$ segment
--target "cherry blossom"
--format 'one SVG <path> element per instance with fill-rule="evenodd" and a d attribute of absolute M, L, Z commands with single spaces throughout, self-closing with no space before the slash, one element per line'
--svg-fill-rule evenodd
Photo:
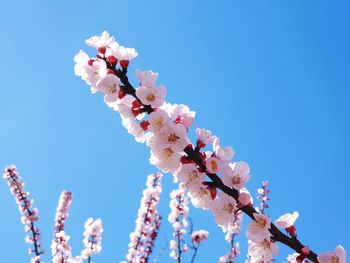
<path fill-rule="evenodd" d="M 339 245 L 338 245 L 335 250 L 335 252 L 328 252 L 320 253 L 317 258 L 319 261 L 319 263 L 346 263 L 347 261 L 347 256 L 345 251 L 343 247 Z"/>
<path fill-rule="evenodd" d="M 186 196 L 186 191 L 184 185 L 180 184 L 178 189 L 174 190 L 170 194 L 171 199 L 169 204 L 171 211 L 168 217 L 168 221 L 172 224 L 174 230 L 173 235 L 174 239 L 170 241 L 170 257 L 174 258 L 179 262 L 181 262 L 181 256 L 183 252 L 189 251 L 187 245 L 182 246 L 183 237 L 186 233 L 186 229 L 188 225 L 187 219 L 189 210 L 188 203 L 188 199 Z"/>
<path fill-rule="evenodd" d="M 155 85 L 155 83 L 158 78 L 159 74 L 152 71 L 142 71 L 137 69 L 136 72 L 136 77 L 138 81 L 139 81 L 141 86 L 147 87 L 151 87 Z"/>
<path fill-rule="evenodd" d="M 232 159 L 234 154 L 234 150 L 231 146 L 223 147 L 220 144 L 220 140 L 218 137 L 214 137 L 216 138 L 213 141 L 213 148 L 217 157 L 223 162 L 230 162 Z"/>
<path fill-rule="evenodd" d="M 248 226 L 247 232 L 247 236 L 249 240 L 251 240 L 255 242 L 259 242 L 265 239 L 269 239 L 270 235 L 269 230 L 271 222 L 269 217 L 266 215 L 262 214 L 254 213 L 255 220 L 250 222 Z"/>
<path fill-rule="evenodd" d="M 213 204 L 213 210 L 215 218 L 216 223 L 220 226 L 226 229 L 229 223 L 234 221 L 235 219 L 235 212 L 237 208 L 236 205 L 235 199 L 232 198 L 226 194 L 222 192 L 220 192 L 218 197 Z"/>
<path fill-rule="evenodd" d="M 191 235 L 191 239 L 194 244 L 199 245 L 199 244 L 207 239 L 209 235 L 209 232 L 205 230 L 196 230 L 198 231 L 194 231 Z"/>
<path fill-rule="evenodd" d="M 183 150 L 188 144 L 187 133 L 187 131 L 184 125 L 180 124 L 169 123 L 165 126 L 164 126 L 162 130 L 154 135 L 154 142 L 152 148 L 152 149 L 161 148 L 170 148 L 175 152 L 179 152 Z"/>
<path fill-rule="evenodd" d="M 211 131 L 205 129 L 199 128 L 198 129 L 197 127 L 196 132 L 198 139 L 199 140 L 205 144 L 212 144 L 215 138 L 215 136 L 213 136 Z"/>
<path fill-rule="evenodd" d="M 213 198 L 212 198 L 210 190 L 205 186 L 201 184 L 197 185 L 195 185 L 195 186 L 189 189 L 188 195 L 190 198 L 191 202 L 194 207 L 203 209 L 208 210 L 210 210 L 213 206 Z"/>
<path fill-rule="evenodd" d="M 269 206 L 266 202 L 270 200 L 268 195 L 270 192 L 270 191 L 267 187 L 269 183 L 268 181 L 263 181 L 262 183 L 262 187 L 257 190 L 258 192 L 258 196 L 257 198 L 261 200 L 260 205 L 261 206 L 256 208 L 260 213 L 264 214 L 266 208 L 270 207 Z"/>
<path fill-rule="evenodd" d="M 39 263 L 41 262 L 41 256 L 44 252 L 41 246 L 41 233 L 39 229 L 34 225 L 34 222 L 38 221 L 38 209 L 33 207 L 33 200 L 28 199 L 29 193 L 24 190 L 24 183 L 18 173 L 15 165 L 6 166 L 3 174 L 3 178 L 7 181 L 8 186 L 10 187 L 10 191 L 14 196 L 20 212 L 22 216 L 21 221 L 24 225 L 25 232 L 29 234 L 25 237 L 25 241 L 30 244 L 33 244 L 33 248 L 28 250 L 29 254 L 34 254 L 31 260 L 32 262 Z"/>
<path fill-rule="evenodd" d="M 276 244 L 267 239 L 263 239 L 262 241 L 258 242 L 249 241 L 248 246 L 248 252 L 251 257 L 251 262 L 267 263 L 274 262 L 274 260 L 272 254 L 278 255 L 278 248 Z"/>
<path fill-rule="evenodd" d="M 167 114 L 164 110 L 160 109 L 155 110 L 157 111 L 152 112 L 149 116 L 148 120 L 149 124 L 148 129 L 149 131 L 154 133 L 159 132 L 163 129 L 164 126 L 168 123 L 169 119 L 168 115 Z"/>
<path fill-rule="evenodd" d="M 93 36 L 86 40 L 85 43 L 89 46 L 97 48 L 106 47 L 115 41 L 115 39 L 114 37 L 110 37 L 108 32 L 104 30 L 101 36 Z"/>
<path fill-rule="evenodd" d="M 295 222 L 299 216 L 299 213 L 297 212 L 293 212 L 292 214 L 288 213 L 283 215 L 280 217 L 274 222 L 276 226 L 283 228 L 288 228 L 294 225 Z"/>
<path fill-rule="evenodd" d="M 138 54 L 134 48 L 128 48 L 123 46 L 119 46 L 119 48 L 112 51 L 112 53 L 120 62 L 122 67 L 128 67 L 130 61 L 138 56 Z"/>
<path fill-rule="evenodd" d="M 85 250 L 84 248 L 81 253 L 81 257 L 84 259 L 89 259 L 94 254 L 100 253 L 102 249 L 101 243 L 103 230 L 102 223 L 101 219 L 98 219 L 94 220 L 94 219 L 90 217 L 85 223 L 84 225 L 85 229 L 84 234 L 84 238 L 83 242 L 85 246 Z"/>
<path fill-rule="evenodd" d="M 157 206 L 160 199 L 160 195 L 162 190 L 161 181 L 163 175 L 160 173 L 156 173 L 148 175 L 146 183 L 147 187 L 143 192 L 143 196 L 141 200 L 140 207 L 138 211 L 138 215 L 136 221 L 135 230 L 130 235 L 130 240 L 128 253 L 126 257 L 128 261 L 133 263 L 142 262 L 148 262 L 149 257 L 152 252 L 152 249 L 154 245 L 154 240 L 157 236 L 159 228 L 161 218 L 157 211 Z"/>
<path fill-rule="evenodd" d="M 193 163 L 189 163 L 187 164 L 182 164 L 180 168 L 174 173 L 174 175 L 178 182 L 184 184 L 187 189 L 195 188 L 197 185 L 201 184 L 204 179 L 204 173 L 201 173 Z"/>
<path fill-rule="evenodd" d="M 71 248 L 68 242 L 70 238 L 65 232 L 64 229 L 66 221 L 68 218 L 68 211 L 70 206 L 72 202 L 72 193 L 64 190 L 61 194 L 56 212 L 55 218 L 54 231 L 54 237 L 52 241 L 51 247 L 52 259 L 53 262 L 64 262 L 62 263 L 68 262 L 72 259 L 72 255 Z"/>
<path fill-rule="evenodd" d="M 285 263 L 309 263 L 309 261 L 303 259 L 303 258 L 300 254 L 296 253 L 292 253 L 294 254 L 288 255 L 287 260 L 287 262 Z"/>
<path fill-rule="evenodd" d="M 211 173 L 218 173 L 220 169 L 219 162 L 219 160 L 215 157 L 209 157 L 206 161 L 206 167 L 208 172 Z"/>
<path fill-rule="evenodd" d="M 239 191 L 239 195 L 238 202 L 239 200 L 239 205 L 244 206 L 252 206 L 253 204 L 253 200 L 249 192 L 246 188 L 241 188 Z"/>
<path fill-rule="evenodd" d="M 116 76 L 112 74 L 108 74 L 100 79 L 97 83 L 96 86 L 97 90 L 105 94 L 106 94 L 104 98 L 106 102 L 107 103 L 111 103 L 115 102 L 118 98 L 119 87 L 120 79 Z"/>
<path fill-rule="evenodd" d="M 81 51 L 76 55 L 75 54 L 74 60 L 76 63 L 75 67 L 74 65 L 74 70 L 76 75 L 81 77 L 82 79 L 86 81 L 88 76 L 86 71 L 86 67 L 90 66 L 88 64 L 90 60 L 90 58 L 83 50 L 79 50 Z M 87 83 L 90 84 L 92 83 Z"/>
<path fill-rule="evenodd" d="M 188 106 L 182 104 L 178 105 L 179 104 L 173 104 L 169 110 L 170 116 L 174 121 L 175 123 L 179 123 L 183 124 L 187 128 L 192 125 L 195 117 L 195 112 L 190 110 Z"/>
<path fill-rule="evenodd" d="M 225 240 L 230 244 L 230 248 L 229 252 L 225 255 L 220 257 L 219 259 L 219 263 L 221 262 L 224 263 L 233 263 L 239 254 L 240 252 L 240 247 L 238 242 L 235 242 L 235 237 L 240 233 L 242 221 L 243 221 L 243 215 L 241 211 L 236 209 L 235 213 L 234 220 L 228 223 L 223 229 L 226 234 L 225 235 Z"/>
<path fill-rule="evenodd" d="M 233 187 L 238 190 L 244 187 L 250 178 L 250 169 L 247 163 L 241 161 L 232 164 L 232 163 L 226 164 L 228 165 L 223 166 L 222 173 L 222 179 L 225 184 L 230 187 Z"/>
<path fill-rule="evenodd" d="M 163 86 L 156 87 L 154 86 L 147 87 L 145 86 L 141 86 L 136 90 L 136 94 L 137 96 L 144 105 L 149 105 L 155 108 L 161 107 L 164 102 L 164 99 L 166 95 L 166 88 Z"/>
<path fill-rule="evenodd" d="M 151 150 L 151 152 L 150 163 L 156 165 L 158 169 L 159 169 L 164 172 L 174 172 L 177 170 L 180 165 L 180 157 L 177 153 L 173 151 L 171 147 L 167 147 L 163 148 L 158 148 Z"/>

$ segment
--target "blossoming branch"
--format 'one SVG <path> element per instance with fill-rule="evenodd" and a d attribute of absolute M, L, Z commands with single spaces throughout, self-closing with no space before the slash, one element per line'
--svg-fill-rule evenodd
<path fill-rule="evenodd" d="M 196 129 L 197 138 L 195 144 L 191 143 L 188 137 L 188 131 L 194 120 L 195 114 L 187 105 L 165 103 L 166 90 L 165 86 L 155 84 L 159 74 L 149 71 L 136 70 L 136 75 L 139 85 L 135 88 L 130 84 L 127 74 L 130 61 L 138 55 L 135 49 L 125 47 L 116 42 L 115 38 L 110 36 L 107 32 L 103 32 L 101 36 L 94 36 L 86 40 L 86 44 L 96 49 L 97 53 L 95 57 L 90 58 L 84 51 L 80 51 L 75 57 L 75 73 L 90 85 L 92 93 L 103 93 L 106 104 L 120 114 L 124 127 L 135 137 L 136 141 L 146 143 L 150 148 L 150 162 L 162 171 L 171 173 L 177 181 L 185 185 L 189 198 L 195 207 L 211 211 L 214 215 L 216 223 L 225 231 L 235 219 L 237 211 L 241 211 L 249 216 L 253 221 L 248 225 L 247 235 L 249 242 L 249 253 L 253 262 L 273 262 L 272 254 L 279 252 L 276 242 L 283 243 L 298 253 L 298 263 L 307 258 L 313 262 L 346 262 L 346 254 L 342 247 L 338 246 L 335 252 L 322 253 L 318 255 L 298 239 L 295 233 L 291 234 L 287 229 L 286 235 L 276 225 L 272 223 L 270 218 L 254 209 L 249 192 L 245 187 L 250 177 L 250 170 L 248 164 L 242 161 L 232 162 L 234 154 L 233 148 L 222 144 L 220 138 L 205 129 Z M 208 150 L 206 146 L 211 146 L 213 150 Z M 207 176 L 211 181 L 206 181 Z"/>

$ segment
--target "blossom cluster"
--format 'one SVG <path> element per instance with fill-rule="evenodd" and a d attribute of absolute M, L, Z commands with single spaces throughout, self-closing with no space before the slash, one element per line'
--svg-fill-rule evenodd
<path fill-rule="evenodd" d="M 18 208 L 21 214 L 21 221 L 24 225 L 25 232 L 29 234 L 24 238 L 27 243 L 33 244 L 34 248 L 29 248 L 29 254 L 34 254 L 31 260 L 32 263 L 36 263 L 41 262 L 41 256 L 44 252 L 41 245 L 41 235 L 40 231 L 34 224 L 34 222 L 38 221 L 38 209 L 33 207 L 33 199 L 28 199 L 29 193 L 24 190 L 24 183 L 19 175 L 15 166 L 13 165 L 6 167 L 3 174 L 3 178 L 7 181 L 10 191 L 15 197 Z"/>
<path fill-rule="evenodd" d="M 130 240 L 128 252 L 126 258 L 129 262 L 134 263 L 138 263 L 147 262 L 154 246 L 154 242 L 158 234 L 160 223 L 161 217 L 157 210 L 157 206 L 160 199 L 160 195 L 162 191 L 161 180 L 163 175 L 160 173 L 155 173 L 148 176 L 146 184 L 147 188 L 143 192 L 143 196 L 141 200 L 140 207 L 138 211 L 138 215 L 135 224 L 136 224 L 134 232 L 130 234 Z"/>
<path fill-rule="evenodd" d="M 258 210 L 260 214 L 261 213 L 264 214 L 266 208 L 269 208 L 269 206 L 267 203 L 270 199 L 268 195 L 270 192 L 270 191 L 267 187 L 269 183 L 268 181 L 263 181 L 262 184 L 261 188 L 258 189 L 258 197 L 257 197 L 260 201 L 260 207 L 257 208 L 257 212 Z"/>
<path fill-rule="evenodd" d="M 102 237 L 103 228 L 102 225 L 102 221 L 103 220 L 99 219 L 94 220 L 92 217 L 88 218 L 84 225 L 85 230 L 84 233 L 84 237 L 83 242 L 86 248 L 82 251 L 81 255 L 83 259 L 89 259 L 94 254 L 100 253 L 102 249 L 101 243 Z"/>
<path fill-rule="evenodd" d="M 69 244 L 70 237 L 65 233 L 65 225 L 68 218 L 68 211 L 72 201 L 72 193 L 64 190 L 61 194 L 56 211 L 53 234 L 53 237 L 51 245 L 52 257 L 50 262 L 55 263 L 83 263 L 83 259 L 89 259 L 88 262 L 91 262 L 91 255 L 94 253 L 99 253 L 102 249 L 101 244 L 102 224 L 101 219 L 94 220 L 90 217 L 85 224 L 84 240 L 85 248 L 79 256 L 73 257 L 71 247 Z M 25 230 L 28 234 L 25 239 L 27 243 L 33 244 L 33 248 L 29 249 L 29 253 L 34 255 L 31 259 L 31 263 L 38 263 L 42 262 L 41 254 L 45 254 L 43 248 L 42 250 L 40 231 L 34 224 L 38 221 L 38 209 L 33 207 L 33 200 L 28 199 L 29 193 L 24 190 L 24 183 L 19 175 L 16 166 L 12 165 L 6 167 L 4 171 L 3 177 L 7 182 L 10 188 L 11 193 L 15 196 L 18 207 L 21 214 L 21 221 L 25 226 Z"/>
<path fill-rule="evenodd" d="M 70 262 L 72 257 L 71 247 L 68 242 L 70 237 L 66 235 L 64 229 L 66 221 L 68 218 L 68 211 L 70 206 L 72 202 L 72 193 L 64 190 L 61 194 L 56 211 L 54 227 L 54 231 L 53 235 L 54 235 L 51 246 L 52 260 L 53 263 L 61 263 Z"/>
<path fill-rule="evenodd" d="M 118 57 L 111 58 L 122 47 L 110 36 L 105 32 L 100 36 L 95 36 L 85 41 L 88 45 L 97 48 L 98 55 L 94 58 L 90 58 L 83 50 L 75 56 L 75 73 L 92 86 L 93 92 L 100 92 L 104 94 L 105 103 L 121 114 L 122 123 L 138 142 L 145 142 L 151 149 L 150 162 L 164 172 L 172 172 L 176 180 L 185 185 L 192 203 L 196 207 L 213 211 L 217 223 L 223 228 L 234 220 L 234 212 L 238 208 L 235 200 L 223 193 L 216 194 L 215 188 L 202 184 L 206 173 L 221 173 L 223 182 L 229 187 L 233 187 L 242 192 L 241 205 L 246 205 L 251 202 L 251 198 L 245 186 L 250 177 L 248 164 L 244 162 L 231 162 L 234 154 L 233 147 L 224 147 L 217 136 L 212 135 L 210 131 L 203 129 L 196 129 L 197 139 L 196 146 L 192 146 L 188 137 L 188 131 L 194 120 L 195 112 L 191 111 L 186 105 L 171 104 L 165 102 L 166 88 L 162 85 L 157 87 L 158 74 L 151 71 L 136 71 L 136 77 L 140 85 L 133 93 L 125 80 L 127 68 L 125 63 L 121 63 Z M 200 157 L 205 169 L 203 170 L 185 155 L 184 151 L 185 147 L 193 147 Z M 212 151 L 203 151 L 207 145 L 212 145 Z"/>
<path fill-rule="evenodd" d="M 195 144 L 191 143 L 188 136 L 189 127 L 194 123 L 195 112 L 191 111 L 187 105 L 170 104 L 165 101 L 166 91 L 165 86 L 156 84 L 159 74 L 152 71 L 136 71 L 136 78 L 140 84 L 136 89 L 130 84 L 127 75 L 129 62 L 137 56 L 137 52 L 133 49 L 123 47 L 117 43 L 114 37 L 110 37 L 107 32 L 103 32 L 101 36 L 93 36 L 85 42 L 88 45 L 97 49 L 97 56 L 91 59 L 83 50 L 75 56 L 75 73 L 89 84 L 93 93 L 99 92 L 104 94 L 104 99 L 107 105 L 120 113 L 123 126 L 135 137 L 136 141 L 146 143 L 150 148 L 151 153 L 150 162 L 163 172 L 169 172 L 173 174 L 175 180 L 184 185 L 191 201 L 195 207 L 212 211 L 217 224 L 225 231 L 235 219 L 236 210 L 252 206 L 252 198 L 245 186 L 250 178 L 250 169 L 248 163 L 241 161 L 233 162 L 234 151 L 232 147 L 222 145 L 219 137 L 212 135 L 211 131 L 204 129 L 196 129 L 197 140 Z M 249 253 L 253 262 L 273 262 L 272 254 L 277 253 L 278 249 L 274 241 L 276 237 L 271 236 L 271 221 L 268 216 L 257 212 L 253 209 L 245 209 L 254 220 L 249 224 L 247 235 L 249 239 Z M 234 190 L 234 194 L 229 197 L 227 189 Z M 204 182 L 207 175 L 213 182 Z M 226 191 L 217 193 L 217 187 Z M 275 233 L 282 234 L 276 227 Z M 210 151 L 206 146 L 212 146 Z M 303 256 L 309 257 L 310 253 Z M 218 173 L 222 177 L 217 177 Z"/>
<path fill-rule="evenodd" d="M 205 230 L 196 230 L 198 231 L 193 231 L 191 235 L 191 240 L 194 245 L 197 246 L 203 242 L 208 238 L 209 234 L 209 232 Z"/>
<path fill-rule="evenodd" d="M 169 205 L 171 209 L 171 211 L 168 217 L 168 221 L 171 223 L 174 230 L 173 234 L 173 238 L 170 242 L 170 256 L 180 262 L 181 260 L 181 255 L 183 252 L 187 252 L 189 248 L 187 244 L 182 245 L 183 241 L 183 236 L 187 233 L 186 229 L 188 225 L 187 219 L 189 211 L 188 203 L 188 199 L 186 196 L 186 190 L 182 184 L 180 184 L 178 189 L 174 190 L 170 193 L 171 200 Z M 197 239 L 198 243 L 199 243 L 200 239 Z"/>
<path fill-rule="evenodd" d="M 230 251 L 225 255 L 220 257 L 219 259 L 219 263 L 234 263 L 236 259 L 240 252 L 240 247 L 238 242 L 235 242 L 235 236 L 237 236 L 240 232 L 242 224 L 243 218 L 243 214 L 239 209 L 236 213 L 234 221 L 229 224 L 226 230 L 225 239 L 230 245 Z"/>

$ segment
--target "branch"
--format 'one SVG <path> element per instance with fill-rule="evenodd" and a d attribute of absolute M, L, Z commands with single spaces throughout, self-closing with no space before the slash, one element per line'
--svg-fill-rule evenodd
<path fill-rule="evenodd" d="M 217 174 L 208 173 L 206 167 L 198 155 L 193 149 L 192 147 L 188 146 L 183 150 L 187 155 L 202 171 L 206 171 L 206 174 L 211 180 L 214 184 L 214 186 L 233 198 L 238 202 L 239 192 L 235 189 L 229 187 L 225 185 Z M 303 254 L 302 249 L 305 246 L 296 238 L 292 238 L 284 234 L 271 222 L 270 232 L 274 241 L 278 241 L 286 245 L 298 253 Z M 123 87 L 123 91 L 127 94 L 132 96 L 141 103 L 144 107 L 145 112 L 149 114 L 155 110 L 151 106 L 142 104 L 138 97 L 137 98 L 135 89 L 130 83 L 126 74 L 126 71 L 123 67 L 123 70 L 119 69 L 111 68 L 115 72 L 116 76 L 118 76 L 125 87 Z M 258 213 L 253 207 L 247 206 L 242 206 L 241 210 L 246 214 L 253 220 L 255 220 L 254 213 Z M 318 263 L 317 257 L 316 253 L 310 250 L 310 254 L 304 256 L 314 262 Z"/>

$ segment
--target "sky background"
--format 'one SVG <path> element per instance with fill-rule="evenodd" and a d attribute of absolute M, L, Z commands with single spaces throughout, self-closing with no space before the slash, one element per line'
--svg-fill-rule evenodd
<path fill-rule="evenodd" d="M 350 104 L 350 1 L 329 1 L 193 1 L 184 0 L 170 1 L 39 1 L 0 0 L 0 46 L 2 61 L 0 65 L 1 88 L 0 99 L 0 166 L 16 164 L 40 212 L 38 227 L 42 230 L 44 246 L 48 253 L 44 259 L 48 262 L 54 215 L 60 193 L 65 189 L 72 191 L 74 196 L 66 231 L 71 237 L 74 254 L 78 254 L 82 248 L 83 225 L 87 217 L 102 218 L 104 225 L 103 252 L 92 259 L 96 262 L 118 262 L 124 258 L 147 175 L 157 170 L 148 163 L 149 150 L 145 145 L 137 143 L 122 127 L 119 116 L 105 105 L 100 95 L 91 95 L 89 88 L 73 71 L 73 57 L 81 48 L 93 55 L 93 50 L 85 46 L 84 39 L 108 30 L 123 45 L 136 48 L 140 55 L 132 63 L 129 76 L 135 85 L 134 69 L 151 69 L 160 73 L 159 83 L 166 84 L 168 91 L 167 100 L 172 103 L 184 103 L 197 113 L 194 126 L 210 129 L 221 138 L 222 144 L 233 146 L 236 151 L 235 160 L 244 160 L 250 164 L 252 177 L 248 185 L 253 196 L 263 180 L 270 180 L 271 196 L 269 214 L 274 219 L 287 212 L 299 211 L 300 215 L 296 225 L 301 240 L 317 252 L 333 250 L 338 243 L 350 250 L 349 220 Z M 0 263 L 30 262 L 18 210 L 4 180 L 0 185 L 1 234 L 0 245 Z M 230 249 L 221 230 L 214 222 L 212 214 L 190 207 L 190 214 L 194 221 L 195 229 L 207 229 L 211 235 L 200 249 L 197 262 L 215 262 Z M 155 253 L 171 238 L 171 228 L 166 219 L 169 212 L 169 193 L 175 186 L 170 175 L 165 175 L 159 209 L 164 218 Z M 237 262 L 244 262 L 246 251 L 245 228 L 240 237 L 242 253 Z M 282 262 L 290 250 L 281 246 L 276 262 Z M 172 262 L 167 250 L 158 262 Z"/>

